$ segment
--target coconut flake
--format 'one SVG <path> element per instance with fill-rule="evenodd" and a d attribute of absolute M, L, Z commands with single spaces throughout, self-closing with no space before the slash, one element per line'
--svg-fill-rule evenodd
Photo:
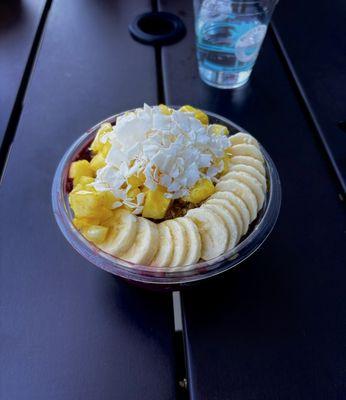
<path fill-rule="evenodd" d="M 117 202 L 114 202 L 111 208 L 114 209 L 121 207 L 123 204 L 123 203 L 119 201 L 115 201 Z"/>
<path fill-rule="evenodd" d="M 126 196 L 131 186 L 127 182 L 129 177 L 142 172 L 145 176 L 145 184 L 150 190 L 155 190 L 159 184 L 167 188 L 166 197 L 176 199 L 187 195 L 191 187 L 200 179 L 206 177 L 214 182 L 223 168 L 223 163 L 221 159 L 225 154 L 226 149 L 230 147 L 230 139 L 223 135 L 216 136 L 205 126 L 189 112 L 173 111 L 172 115 L 164 115 L 159 106 L 151 107 L 144 103 L 144 107 L 125 114 L 117 118 L 116 124 L 112 131 L 107 133 L 102 139 L 111 143 L 111 148 L 106 158 L 106 166 L 97 171 L 95 182 L 92 184 L 95 189 L 101 191 L 111 191 L 117 198 L 115 205 L 124 204 L 133 209 L 133 213 L 140 213 L 145 194 L 141 193 L 137 195 L 135 203 Z"/>

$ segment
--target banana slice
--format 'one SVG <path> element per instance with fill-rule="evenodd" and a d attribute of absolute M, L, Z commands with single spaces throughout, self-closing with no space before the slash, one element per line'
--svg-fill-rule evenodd
<path fill-rule="evenodd" d="M 156 224 L 147 219 L 142 217 L 137 217 L 137 233 L 133 244 L 125 253 L 121 255 L 121 258 L 132 263 L 136 264 L 149 265 L 153 259 L 158 249 L 159 237 L 157 226 Z"/>
<path fill-rule="evenodd" d="M 221 178 L 221 181 L 226 181 L 230 179 L 238 180 L 248 186 L 255 195 L 257 200 L 258 205 L 258 209 L 259 211 L 262 207 L 265 199 L 264 192 L 261 185 L 257 179 L 253 177 L 249 174 L 245 172 L 237 171 L 231 171 Z"/>
<path fill-rule="evenodd" d="M 231 164 L 243 164 L 251 166 L 258 170 L 259 172 L 265 176 L 266 174 L 265 168 L 262 162 L 253 157 L 249 156 L 235 156 L 231 158 L 230 163 Z"/>
<path fill-rule="evenodd" d="M 137 217 L 128 211 L 123 209 L 116 209 L 113 214 L 113 216 L 104 224 L 109 227 L 109 230 L 106 239 L 103 243 L 99 244 L 99 247 L 104 251 L 114 256 L 119 257 L 131 247 L 135 239 L 137 231 Z"/>
<path fill-rule="evenodd" d="M 245 203 L 249 211 L 250 215 L 250 223 L 256 218 L 258 209 L 257 200 L 255 196 L 248 186 L 242 183 L 238 180 L 232 179 L 227 180 L 219 182 L 216 186 L 216 191 L 228 191 L 233 193 L 242 199 Z"/>
<path fill-rule="evenodd" d="M 204 203 L 201 208 L 205 208 L 213 212 L 221 218 L 225 224 L 228 231 L 228 237 L 227 250 L 231 249 L 236 245 L 238 236 L 238 229 L 234 219 L 231 213 L 230 213 L 222 206 L 221 205 Z"/>
<path fill-rule="evenodd" d="M 238 171 L 247 173 L 254 177 L 261 185 L 265 193 L 267 190 L 267 185 L 266 181 L 265 176 L 261 173 L 255 168 L 251 166 L 243 164 L 231 164 L 229 168 L 229 171 Z"/>
<path fill-rule="evenodd" d="M 187 251 L 187 245 L 185 237 L 185 231 L 182 225 L 178 223 L 175 219 L 171 219 L 173 220 L 168 220 L 163 223 L 169 227 L 171 234 L 173 238 L 173 255 L 171 260 L 168 266 L 173 267 L 181 266 L 184 264 L 185 258 Z"/>
<path fill-rule="evenodd" d="M 251 144 L 247 144 L 241 143 L 243 144 L 239 144 L 232 146 L 231 145 L 230 151 L 233 157 L 234 156 L 250 156 L 262 162 L 264 162 L 264 160 L 263 156 L 261 152 L 258 148 Z"/>
<path fill-rule="evenodd" d="M 236 208 L 236 207 L 231 204 L 232 203 L 224 199 L 211 198 L 213 199 L 208 199 L 205 204 L 208 205 L 216 205 L 216 206 L 224 208 L 227 212 L 231 214 L 237 227 L 237 242 L 239 241 L 242 235 L 244 229 L 243 224 L 243 222 L 240 213 Z M 246 208 L 245 203 L 244 206 Z"/>
<path fill-rule="evenodd" d="M 166 223 L 161 223 L 157 225 L 158 230 L 159 238 L 158 250 L 154 258 L 151 263 L 152 266 L 161 267 L 167 267 L 170 263 L 172 259 L 173 255 L 174 245 L 173 238 L 170 230 Z"/>
<path fill-rule="evenodd" d="M 201 237 L 202 248 L 201 249 L 201 258 L 204 260 L 209 260 L 222 254 L 226 251 L 229 240 L 229 234 L 225 222 L 215 213 L 213 211 L 201 208 L 197 208 L 188 210 L 187 217 L 193 220 L 197 226 Z"/>
<path fill-rule="evenodd" d="M 182 265 L 189 265 L 197 262 L 201 257 L 201 238 L 197 227 L 195 223 L 191 219 L 184 217 L 175 219 L 175 221 L 182 225 L 185 232 L 185 239 L 187 250 L 185 255 L 185 259 Z"/>
<path fill-rule="evenodd" d="M 242 235 L 246 234 L 250 223 L 250 214 L 248 209 L 244 201 L 239 197 L 233 193 L 228 191 L 221 191 L 214 193 L 208 200 L 221 199 L 226 201 L 231 204 L 230 205 L 234 206 L 241 216 L 243 229 L 242 230 Z"/>
<path fill-rule="evenodd" d="M 258 148 L 259 148 L 259 145 L 257 140 L 251 135 L 247 133 L 243 132 L 237 132 L 239 133 L 230 136 L 230 138 L 232 145 L 243 144 L 249 144 L 253 145 Z"/>

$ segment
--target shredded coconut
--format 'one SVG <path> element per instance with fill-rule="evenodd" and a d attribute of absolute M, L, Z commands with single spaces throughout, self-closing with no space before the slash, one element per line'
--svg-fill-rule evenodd
<path fill-rule="evenodd" d="M 206 178 L 215 181 L 217 175 L 223 168 L 222 158 L 230 145 L 229 138 L 224 135 L 212 135 L 208 127 L 203 125 L 192 113 L 178 111 L 174 110 L 171 115 L 164 115 L 159 106 L 149 107 L 146 103 L 143 107 L 118 117 L 113 130 L 102 137 L 102 143 L 110 142 L 111 147 L 105 161 L 106 165 L 97 171 L 94 188 L 99 191 L 111 191 L 117 199 L 113 206 L 115 208 L 125 204 L 133 209 L 133 213 L 138 214 L 142 212 L 144 199 L 144 193 L 138 194 L 135 200 L 127 197 L 127 193 L 131 186 L 127 184 L 128 178 L 143 171 L 145 178 L 145 186 L 152 190 L 156 189 L 157 185 L 161 185 L 167 188 L 166 198 L 176 199 L 186 196 L 199 179 Z"/>

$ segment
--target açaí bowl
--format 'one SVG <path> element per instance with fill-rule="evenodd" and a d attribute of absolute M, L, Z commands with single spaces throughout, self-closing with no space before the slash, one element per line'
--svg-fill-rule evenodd
<path fill-rule="evenodd" d="M 268 188 L 264 205 L 256 219 L 251 225 L 247 234 L 236 247 L 220 256 L 208 261 L 204 261 L 184 267 L 166 268 L 151 267 L 133 264 L 105 253 L 82 236 L 72 223 L 73 213 L 69 205 L 67 187 L 69 167 L 79 154 L 90 144 L 101 124 L 107 122 L 114 124 L 117 117 L 125 113 L 119 113 L 95 125 L 74 142 L 66 152 L 58 165 L 53 181 L 52 192 L 52 201 L 53 211 L 57 222 L 63 234 L 73 248 L 94 265 L 138 285 L 150 288 L 165 289 L 178 289 L 190 283 L 199 281 L 221 273 L 234 267 L 243 261 L 258 249 L 269 235 L 274 226 L 278 216 L 281 202 L 281 187 L 278 172 L 271 158 L 261 145 L 261 150 L 264 156 L 267 175 Z M 244 130 L 229 120 L 216 114 L 204 111 L 208 116 L 211 123 L 223 124 L 228 128 L 231 134 Z"/>

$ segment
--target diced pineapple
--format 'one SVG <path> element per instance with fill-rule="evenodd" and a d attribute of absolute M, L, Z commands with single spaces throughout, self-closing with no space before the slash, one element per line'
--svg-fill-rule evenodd
<path fill-rule="evenodd" d="M 80 230 L 87 227 L 91 225 L 97 225 L 100 223 L 100 219 L 98 218 L 74 218 L 73 221 L 72 220 L 74 226 L 79 230 Z"/>
<path fill-rule="evenodd" d="M 104 144 L 100 142 L 100 139 L 107 133 L 112 131 L 113 129 L 112 125 L 109 123 L 105 123 L 103 124 L 102 124 L 97 133 L 95 138 L 90 147 L 90 150 L 96 153 L 101 150 L 104 145 Z"/>
<path fill-rule="evenodd" d="M 83 177 L 80 177 L 78 183 L 80 183 L 85 186 L 90 184 L 94 182 L 95 180 L 94 178 L 85 176 L 81 176 Z"/>
<path fill-rule="evenodd" d="M 106 165 L 104 157 L 99 153 L 95 155 L 90 162 L 90 166 L 95 172 L 99 169 L 104 167 Z"/>
<path fill-rule="evenodd" d="M 227 127 L 219 124 L 213 124 L 209 126 L 209 128 L 212 134 L 217 136 L 220 135 L 228 135 L 229 133 L 229 131 Z"/>
<path fill-rule="evenodd" d="M 106 238 L 109 228 L 104 226 L 98 225 L 90 225 L 90 226 L 83 228 L 82 231 L 83 236 L 90 241 L 96 244 L 99 244 L 103 242 Z"/>
<path fill-rule="evenodd" d="M 136 199 L 137 195 L 141 193 L 141 191 L 138 187 L 134 187 L 132 188 L 127 192 L 127 196 L 131 201 L 136 202 Z"/>
<path fill-rule="evenodd" d="M 114 201 L 115 200 L 113 194 L 110 192 L 92 192 L 84 190 L 79 190 L 81 191 L 71 192 L 69 196 L 69 201 L 72 209 L 76 218 L 98 218 L 101 220 L 108 218 L 112 215 L 110 208 Z"/>
<path fill-rule="evenodd" d="M 163 187 L 159 186 L 154 190 L 146 190 L 146 196 L 143 209 L 142 216 L 148 218 L 159 219 L 163 219 L 170 205 L 171 200 L 166 198 L 164 195 L 166 190 Z"/>
<path fill-rule="evenodd" d="M 113 193 L 109 191 L 105 191 L 101 192 L 97 192 L 101 199 L 100 201 L 104 206 L 108 208 L 112 208 L 113 205 L 116 200 L 116 199 Z"/>
<path fill-rule="evenodd" d="M 133 187 L 137 187 L 142 186 L 145 182 L 146 178 L 143 172 L 138 173 L 140 174 L 132 175 L 129 177 L 127 179 L 128 184 L 132 186 Z"/>
<path fill-rule="evenodd" d="M 75 187 L 74 185 L 73 191 L 72 189 L 71 193 L 74 193 L 82 191 L 89 193 L 91 193 L 96 192 L 96 191 L 93 186 L 89 185 L 90 184 L 85 185 L 79 182 Z"/>
<path fill-rule="evenodd" d="M 133 213 L 133 212 L 135 209 L 136 208 L 132 206 L 132 207 L 126 204 L 124 204 L 124 205 L 119 208 L 121 208 L 125 210 L 131 212 L 129 213 Z"/>
<path fill-rule="evenodd" d="M 215 188 L 213 184 L 210 180 L 206 179 L 200 179 L 194 186 L 190 191 L 189 195 L 183 199 L 185 200 L 195 204 L 199 203 L 204 200 L 210 196 L 215 192 Z"/>
<path fill-rule="evenodd" d="M 85 176 L 80 176 L 73 179 L 73 184 L 74 188 L 79 184 L 80 184 L 84 187 L 85 187 L 89 184 L 94 182 L 94 178 L 93 177 Z"/>
<path fill-rule="evenodd" d="M 194 113 L 195 118 L 197 118 L 202 124 L 207 125 L 209 122 L 208 116 L 200 110 L 189 105 L 183 105 L 179 110 L 179 111 L 186 112 L 190 112 Z"/>
<path fill-rule="evenodd" d="M 231 162 L 231 157 L 229 155 L 225 155 L 222 159 L 222 160 L 224 163 L 224 167 L 221 173 L 222 174 L 224 174 L 229 171 L 229 169 Z"/>
<path fill-rule="evenodd" d="M 100 153 L 105 159 L 108 154 L 111 147 L 111 143 L 110 142 L 106 142 L 102 147 L 100 151 Z"/>
<path fill-rule="evenodd" d="M 162 113 L 162 114 L 167 115 L 171 115 L 173 113 L 173 109 L 172 109 L 167 106 L 163 104 L 160 104 L 159 107 Z"/>
<path fill-rule="evenodd" d="M 86 189 L 83 187 L 85 186 L 79 183 L 77 183 L 73 188 L 73 189 L 70 194 Z"/>
<path fill-rule="evenodd" d="M 69 173 L 69 177 L 73 179 L 78 178 L 82 176 L 94 177 L 94 172 L 90 165 L 90 163 L 86 160 L 80 160 L 71 163 Z"/>

